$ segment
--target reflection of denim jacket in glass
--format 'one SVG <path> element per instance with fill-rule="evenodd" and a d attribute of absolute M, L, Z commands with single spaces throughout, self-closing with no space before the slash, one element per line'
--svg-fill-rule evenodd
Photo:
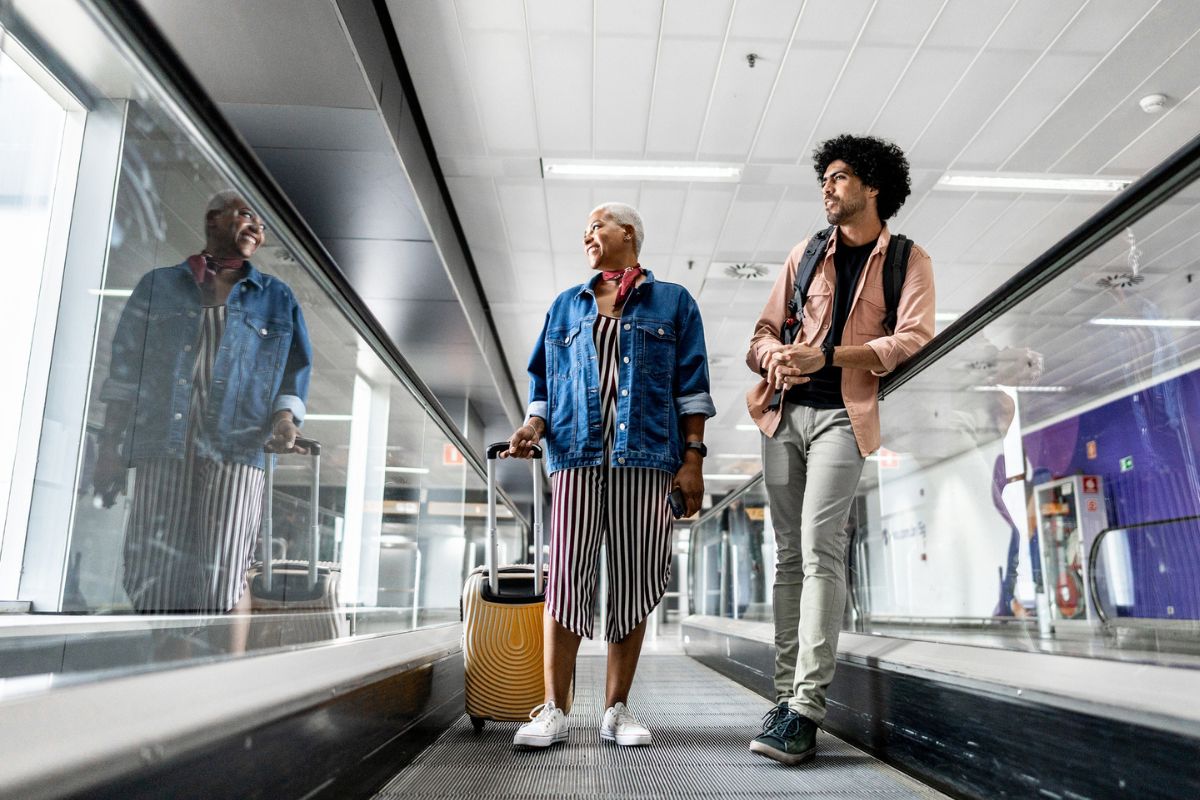
<path fill-rule="evenodd" d="M 681 415 L 716 413 L 710 394 L 706 350 L 701 319 L 695 301 L 682 285 L 658 281 L 646 270 L 646 280 L 632 291 L 623 308 L 619 332 L 620 367 L 612 466 L 647 467 L 676 472 L 682 463 Z M 552 304 L 529 362 L 530 400 L 528 415 L 545 418 L 548 471 L 602 464 L 604 452 L 598 366 L 592 330 L 598 313 L 591 285 L 598 278 L 563 292 Z"/>
<path fill-rule="evenodd" d="M 273 412 L 285 409 L 292 411 L 298 425 L 303 421 L 311 369 L 311 347 L 300 306 L 288 285 L 249 266 L 247 274 L 232 290 L 227 300 L 225 327 L 215 359 L 202 434 L 195 443 L 197 454 L 203 457 L 264 467 L 262 447 L 269 437 Z M 113 342 L 109 376 L 102 387 L 101 401 L 132 403 L 132 414 L 125 440 L 126 459 L 184 456 L 193 386 L 192 375 L 201 323 L 201 297 L 186 261 L 180 265 L 155 269 L 141 278 L 122 312 Z"/>

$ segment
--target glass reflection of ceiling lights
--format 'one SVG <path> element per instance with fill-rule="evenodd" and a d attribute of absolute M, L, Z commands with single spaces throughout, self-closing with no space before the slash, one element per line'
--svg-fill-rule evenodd
<path fill-rule="evenodd" d="M 1025 393 L 1063 393 L 1069 390 L 1068 386 L 1045 385 L 1008 386 L 1002 385 L 980 385 L 971 387 L 971 391 L 984 392 L 999 392 L 1009 390 L 1013 390 Z"/>
<path fill-rule="evenodd" d="M 736 182 L 741 179 L 742 165 L 717 163 L 630 161 L 595 160 L 565 160 L 541 159 L 543 177 L 547 179 L 590 180 L 647 180 Z"/>
<path fill-rule="evenodd" d="M 1200 320 L 1176 319 L 1130 318 L 1096 318 L 1091 320 L 1090 324 L 1104 326 L 1135 327 L 1191 328 L 1200 327 Z"/>

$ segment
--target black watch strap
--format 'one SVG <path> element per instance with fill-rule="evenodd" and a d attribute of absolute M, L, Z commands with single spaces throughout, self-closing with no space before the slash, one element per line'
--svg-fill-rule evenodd
<path fill-rule="evenodd" d="M 690 441 L 686 443 L 686 449 L 693 449 L 699 451 L 702 458 L 707 457 L 708 450 L 706 445 L 702 442 L 698 441 Z"/>
<path fill-rule="evenodd" d="M 833 367 L 834 353 L 835 347 L 831 341 L 827 341 L 823 347 L 825 357 L 824 366 L 827 367 Z"/>

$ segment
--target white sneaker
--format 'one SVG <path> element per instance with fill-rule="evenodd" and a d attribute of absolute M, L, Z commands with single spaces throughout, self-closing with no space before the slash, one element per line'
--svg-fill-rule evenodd
<path fill-rule="evenodd" d="M 647 745 L 651 743 L 651 735 L 648 729 L 640 724 L 624 703 L 619 702 L 607 709 L 604 714 L 600 729 L 601 738 L 623 746 L 640 745 Z"/>
<path fill-rule="evenodd" d="M 534 708 L 530 714 L 531 721 L 522 725 L 514 737 L 513 745 L 544 748 L 568 739 L 568 724 L 566 714 L 551 701 L 549 701 Z"/>

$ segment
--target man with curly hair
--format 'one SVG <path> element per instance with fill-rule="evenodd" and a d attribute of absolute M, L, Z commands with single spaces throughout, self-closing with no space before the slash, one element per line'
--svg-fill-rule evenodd
<path fill-rule="evenodd" d="M 838 638 L 846 601 L 845 524 L 866 456 L 880 446 L 880 427 L 877 400 L 879 378 L 916 353 L 933 336 L 935 301 L 931 258 L 920 246 L 911 245 L 896 302 L 887 303 L 884 274 L 890 248 L 904 243 L 885 226 L 911 192 L 907 160 L 899 147 L 877 138 L 842 135 L 822 143 L 814 152 L 813 159 L 830 228 L 797 245 L 789 255 L 753 333 L 746 363 L 761 379 L 747 397 L 749 412 L 763 433 L 763 471 L 775 528 L 777 561 L 773 597 L 776 654 L 775 681 L 778 705 L 764 717 L 763 731 L 750 745 L 751 750 L 786 764 L 803 762 L 815 753 L 816 731 L 826 714 L 826 690 L 834 675 Z"/>

